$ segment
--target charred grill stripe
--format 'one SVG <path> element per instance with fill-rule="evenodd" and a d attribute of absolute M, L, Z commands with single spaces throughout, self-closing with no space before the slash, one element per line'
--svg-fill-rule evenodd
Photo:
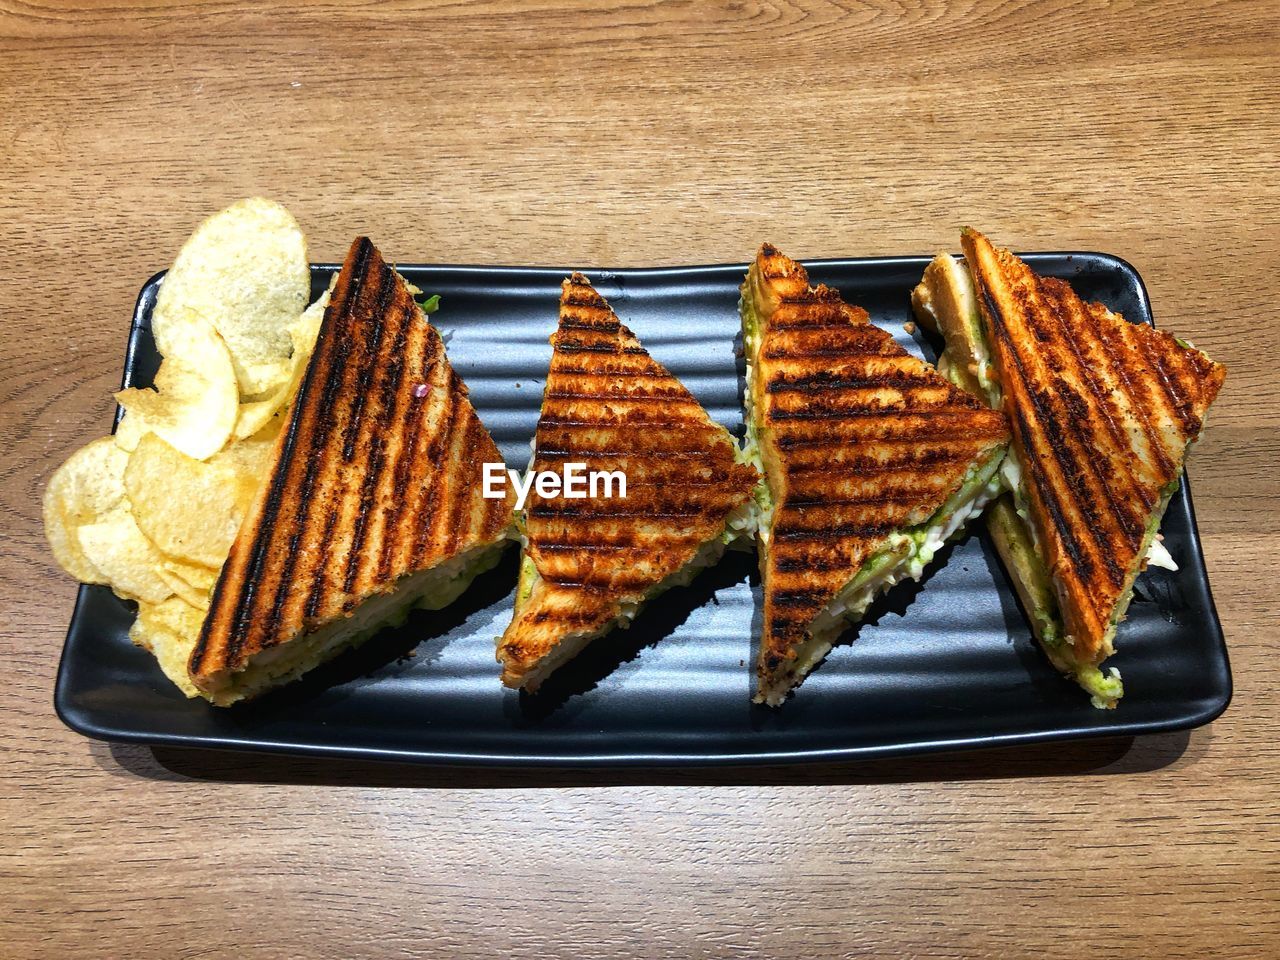
<path fill-rule="evenodd" d="M 673 391 L 682 395 L 689 394 L 675 378 L 655 376 L 648 371 L 630 369 L 622 365 L 611 368 L 606 368 L 590 373 L 573 372 L 553 368 L 548 379 L 548 388 L 558 392 L 562 390 L 573 395 L 584 394 L 589 397 L 611 394 L 619 390 L 624 391 L 623 395 L 637 394 L 642 395 L 655 391 Z"/>
<path fill-rule="evenodd" d="M 439 501 L 448 494 L 448 478 L 446 469 L 431 469 L 426 471 L 421 481 L 417 486 L 412 543 L 409 549 L 409 565 L 420 565 L 432 546 Z M 441 454 L 451 426 L 444 406 L 449 401 L 437 399 L 435 406 L 441 408 L 441 413 L 432 413 L 433 419 L 440 416 L 435 428 L 426 439 L 426 463 L 441 464 Z"/>
<path fill-rule="evenodd" d="M 442 463 L 449 438 L 450 423 L 449 368 L 442 356 L 433 369 L 434 389 L 429 393 L 430 403 L 424 406 L 420 414 L 431 426 L 430 431 L 424 434 L 424 446 L 420 461 L 422 465 Z M 437 506 L 443 488 L 447 496 L 447 475 L 445 470 L 425 469 L 421 475 L 421 482 L 417 484 L 412 527 L 414 535 L 409 551 L 410 564 L 419 563 L 431 547 Z M 443 344 L 437 348 L 443 355 Z"/>
<path fill-rule="evenodd" d="M 551 428 L 567 428 L 574 429 L 578 428 L 597 429 L 608 427 L 625 426 L 629 428 L 669 428 L 679 425 L 669 421 L 651 421 L 613 420 L 604 421 L 581 419 L 568 419 L 548 418 L 544 417 L 540 421 L 540 426 Z"/>
<path fill-rule="evenodd" d="M 602 365 L 598 368 L 576 367 L 557 364 L 553 361 L 552 370 L 555 376 L 569 378 L 611 379 L 641 379 L 663 384 L 679 382 L 672 376 L 662 376 L 646 367 L 639 367 L 626 361 L 615 370 Z"/>
<path fill-rule="evenodd" d="M 574 459 L 611 458 L 634 460 L 677 458 L 704 458 L 707 452 L 705 448 L 692 450 L 660 450 L 638 451 L 578 449 L 570 450 L 555 448 L 539 448 L 536 456 L 549 460 Z"/>
<path fill-rule="evenodd" d="M 832 572 L 847 572 L 849 567 L 849 559 L 843 555 L 831 557 L 817 556 L 808 556 L 799 552 L 776 555 L 773 564 L 775 570 L 780 573 L 818 574 Z"/>
<path fill-rule="evenodd" d="M 876 408 L 866 407 L 837 410 L 815 411 L 787 411 L 769 410 L 768 417 L 771 421 L 792 422 L 825 421 L 838 420 L 879 419 L 891 415 L 915 418 L 925 418 L 939 416 L 963 416 L 967 422 L 970 412 L 967 408 L 949 405 L 935 407 L 917 408 L 916 406 L 897 408 Z"/>
<path fill-rule="evenodd" d="M 481 466 L 477 453 L 482 443 L 483 428 L 475 417 L 466 419 L 464 452 L 462 462 L 466 475 L 458 499 L 458 513 L 465 511 L 465 525 L 456 521 L 451 527 L 450 551 L 455 551 L 460 542 L 465 542 L 464 538 L 469 539 L 475 531 L 476 512 L 473 508 L 477 500 L 483 500 L 480 496 L 481 484 Z"/>
<path fill-rule="evenodd" d="M 669 394 L 637 394 L 614 392 L 585 393 L 581 392 L 558 391 L 544 393 L 544 401 L 567 400 L 585 400 L 609 404 L 620 403 L 639 403 L 696 404 L 695 400 L 686 394 L 673 392 Z"/>
<path fill-rule="evenodd" d="M 441 396 L 441 414 L 444 426 L 438 436 L 438 446 L 434 452 L 431 462 L 441 465 L 441 469 L 432 471 L 432 490 L 425 504 L 429 512 L 421 526 L 415 558 L 416 565 L 423 562 L 431 546 L 440 542 L 441 533 L 446 530 L 451 520 L 453 502 L 456 498 L 454 463 L 450 455 L 455 445 L 461 410 L 461 404 L 454 402 L 456 374 L 450 370 L 444 373 L 447 385 Z"/>
<path fill-rule="evenodd" d="M 576 553 L 580 551 L 594 553 L 611 553 L 650 549 L 649 544 L 638 548 L 636 544 L 630 542 L 614 543 L 602 543 L 597 540 L 579 541 L 566 540 L 563 536 L 557 540 L 539 539 L 535 550 L 542 553 Z"/>
<path fill-rule="evenodd" d="M 378 582 L 390 581 L 393 551 L 410 528 L 407 514 L 416 502 L 415 492 L 408 489 L 411 476 L 416 478 L 420 454 L 419 447 L 426 419 L 424 398 L 416 398 L 410 391 L 405 408 L 399 412 L 405 423 L 406 435 L 394 469 L 392 502 L 385 523 L 391 534 L 383 537 L 377 571 Z M 418 365 L 420 381 L 430 387 L 437 355 L 438 337 L 432 336 L 433 330 L 427 329 Z"/>
<path fill-rule="evenodd" d="M 1078 570 L 1087 577 L 1091 577 L 1096 569 L 1091 555 L 1099 550 L 1094 529 L 1086 523 L 1083 530 L 1091 542 L 1086 544 L 1079 541 L 1055 490 L 1041 470 L 1032 469 L 1027 472 L 1035 484 L 1040 500 L 1050 515 L 1060 540 Z M 992 324 L 997 339 L 1014 366 L 1006 388 L 1007 393 L 1018 391 L 1026 394 L 1035 416 L 1043 425 L 1044 412 L 1035 396 L 1028 387 L 1020 359 L 1013 347 L 1011 334 L 985 288 L 982 295 L 987 299 L 992 318 L 1000 318 L 1000 322 Z M 1010 405 L 1015 432 L 1022 444 L 1025 457 L 1034 455 L 1034 432 L 1021 407 L 1017 403 Z M 1053 451 L 1042 458 L 1051 461 L 1062 471 L 1063 465 L 1060 457 Z M 1070 485 L 1070 480 L 1064 477 L 1064 481 Z"/>
<path fill-rule="evenodd" d="M 611 324 L 598 319 L 578 319 L 564 316 L 559 323 L 559 329 L 568 330 L 607 331 L 612 328 L 616 328 L 616 324 Z"/>
<path fill-rule="evenodd" d="M 545 609 L 532 613 L 528 618 L 531 624 L 538 625 L 550 623 L 565 630 L 593 625 L 598 621 L 600 615 L 595 609 L 586 609 L 573 612 Z M 557 581 L 549 581 L 557 586 L 562 586 Z"/>
<path fill-rule="evenodd" d="M 884 505 L 910 506 L 920 501 L 920 494 L 918 490 L 905 490 L 894 492 L 882 492 L 876 495 L 863 497 L 843 497 L 823 495 L 809 497 L 790 495 L 786 498 L 784 506 L 788 508 L 798 508 L 854 506 L 866 505 L 871 506 Z"/>
<path fill-rule="evenodd" d="M 1100 317 L 1092 310 L 1085 310 L 1084 317 L 1107 359 L 1109 379 L 1118 385 L 1118 389 L 1126 399 L 1130 416 L 1138 422 L 1143 432 L 1148 448 L 1151 452 L 1162 475 L 1170 478 L 1175 471 L 1174 463 L 1168 457 L 1164 441 L 1139 395 L 1130 376 L 1128 367 L 1117 353 L 1109 338 L 1102 335 Z"/>
<path fill-rule="evenodd" d="M 852 444 L 866 443 L 879 445 L 887 441 L 873 434 L 859 437 L 783 433 L 774 440 L 780 449 L 788 452 L 801 449 L 819 451 L 823 449 L 844 450 Z M 904 429 L 898 431 L 894 442 L 909 442 L 921 445 L 952 442 L 961 439 L 972 439 L 976 442 L 980 439 L 991 441 L 1003 435 L 1003 428 L 999 426 L 999 420 L 993 420 L 990 427 L 984 431 L 976 424 L 970 424 L 971 429 L 962 437 L 957 430 L 919 430 L 915 435 Z"/>
<path fill-rule="evenodd" d="M 388 555 L 397 557 L 403 566 L 411 563 L 418 552 L 422 537 L 426 536 L 430 525 L 422 516 L 433 492 L 437 471 L 427 468 L 439 460 L 432 455 L 442 426 L 436 414 L 442 403 L 442 394 L 447 390 L 446 363 L 443 357 L 443 342 L 435 328 L 429 324 L 425 326 L 419 377 L 427 387 L 426 397 L 411 397 L 407 414 L 412 421 L 411 432 L 412 444 L 398 465 L 397 490 L 401 491 L 397 509 L 396 524 L 399 532 Z"/>
<path fill-rule="evenodd" d="M 843 334 L 849 326 L 850 321 L 842 314 L 825 311 L 812 315 L 806 315 L 799 313 L 785 314 L 781 308 L 769 322 L 771 332 L 778 333 L 825 331 L 834 331 Z"/>
<path fill-rule="evenodd" d="M 1114 451 L 1106 460 L 1113 472 L 1109 478 L 1104 472 L 1104 464 L 1097 454 L 1104 449 L 1108 433 L 1099 431 L 1095 416 L 1090 416 L 1106 401 L 1096 394 L 1080 396 L 1068 378 L 1072 373 L 1090 389 L 1092 383 L 1082 369 L 1070 327 L 1072 321 L 1065 306 L 1055 294 L 1052 285 L 1047 289 L 1036 283 L 1035 292 L 1040 308 L 1032 313 L 1046 322 L 1042 333 L 1048 344 L 1029 359 L 1031 363 L 1042 363 L 1046 368 L 1046 382 L 1056 389 L 1035 392 L 1036 399 L 1058 412 L 1043 422 L 1042 428 L 1053 431 L 1058 440 L 1052 446 L 1063 464 L 1062 475 L 1072 477 L 1074 494 L 1099 531 L 1099 539 L 1110 534 L 1113 526 L 1129 538 L 1142 537 L 1146 511 L 1138 513 L 1133 501 L 1143 499 L 1132 491 L 1136 485 L 1127 465 Z M 1113 487 L 1118 483 L 1125 488 L 1117 492 Z M 1098 510 L 1105 505 L 1109 517 Z M 1119 458 L 1122 465 L 1113 464 Z"/>
<path fill-rule="evenodd" d="M 464 514 L 469 506 L 471 494 L 476 488 L 471 482 L 472 466 L 470 452 L 474 445 L 474 423 L 468 419 L 462 422 L 455 444 L 455 455 L 452 462 L 456 465 L 451 479 L 450 504 L 450 520 L 445 529 L 445 550 L 451 554 L 459 541 Z"/>
<path fill-rule="evenodd" d="M 830 542 L 847 539 L 883 537 L 893 530 L 893 526 L 885 523 L 859 524 L 837 524 L 817 529 L 803 528 L 793 524 L 783 524 L 775 522 L 773 533 L 775 540 L 782 541 Z"/>
<path fill-rule="evenodd" d="M 456 399 L 453 405 L 453 414 L 455 421 L 449 448 L 446 505 L 442 518 L 445 551 L 451 553 L 458 544 L 460 516 L 475 487 L 468 484 L 468 468 L 476 466 L 469 463 L 469 455 L 474 445 L 474 421 L 467 417 L 463 399 Z M 451 371 L 450 382 L 451 394 L 457 398 L 464 396 L 464 389 L 456 372 Z"/>
<path fill-rule="evenodd" d="M 828 598 L 827 590 L 798 588 L 789 590 L 775 589 L 771 594 L 772 603 L 775 607 L 823 605 Z"/>
<path fill-rule="evenodd" d="M 976 457 L 977 449 L 972 448 L 959 452 L 926 449 L 915 455 L 900 459 L 880 460 L 869 457 L 860 459 L 839 459 L 834 461 L 828 458 L 812 463 L 789 463 L 786 473 L 789 478 L 807 477 L 813 474 L 824 474 L 832 471 L 833 462 L 839 467 L 839 474 L 864 476 L 895 472 L 917 470 L 921 472 L 928 468 L 951 464 L 967 463 Z"/>
<path fill-rule="evenodd" d="M 352 348 L 350 333 L 352 312 L 366 281 L 374 245 L 365 237 L 355 242 L 357 250 L 351 276 L 339 304 L 331 302 L 328 310 L 334 311 L 331 322 L 324 323 L 332 335 L 325 340 L 323 355 L 319 344 L 315 350 L 306 378 L 309 389 L 313 373 L 320 369 L 325 377 L 317 404 L 312 407 L 310 389 L 302 402 L 295 404 L 299 415 L 311 420 L 311 449 L 322 449 L 328 446 L 330 437 L 336 428 L 335 405 L 340 394 Z M 290 547 L 275 587 L 269 617 L 253 616 L 264 645 L 281 638 L 275 636 L 280 626 L 283 607 L 294 585 L 293 573 L 299 553 L 298 547 L 310 524 L 315 485 L 321 466 L 321 458 L 311 457 L 307 463 L 290 530 Z M 309 573 L 314 580 L 324 569 L 313 561 Z M 248 634 L 238 631 L 236 655 Z M 271 544 L 271 536 L 263 536 L 260 541 L 264 550 Z M 255 611 L 244 610 L 246 617 L 254 615 Z M 316 444 L 316 435 L 325 438 Z"/>
<path fill-rule="evenodd" d="M 406 308 L 402 302 L 394 313 L 392 308 L 399 286 L 394 275 L 384 277 L 384 290 L 379 298 L 376 315 L 387 322 L 378 324 L 378 331 L 371 353 L 379 359 L 374 365 L 381 370 L 381 381 L 377 407 L 382 420 L 371 424 L 369 462 L 360 493 L 360 504 L 354 527 L 351 550 L 348 554 L 342 590 L 352 592 L 362 562 L 369 523 L 386 460 L 386 448 L 390 431 L 403 431 L 405 425 L 394 405 L 406 366 L 400 359 L 404 356 L 407 323 L 417 319 L 416 307 Z M 382 343 L 384 335 L 388 339 L 387 349 L 383 352 Z M 391 274 L 390 268 L 385 268 L 387 274 Z"/>
<path fill-rule="evenodd" d="M 328 568 L 326 563 L 313 563 L 304 609 L 304 616 L 308 619 L 315 618 L 327 588 Z M 325 508 L 322 531 L 319 537 L 319 544 L 328 544 L 332 542 L 334 531 L 337 525 L 343 500 L 332 491 L 325 499 Z M 300 545 L 300 538 L 291 543 L 291 552 L 297 552 Z"/>
<path fill-rule="evenodd" d="M 377 362 L 386 319 L 384 314 L 395 291 L 395 285 L 385 274 L 390 271 L 384 265 L 370 280 L 364 295 L 373 298 L 375 303 L 371 319 L 364 325 L 366 329 L 359 331 L 366 336 L 356 335 L 366 362 L 358 363 L 349 418 L 343 434 L 342 459 L 349 463 L 355 455 L 357 442 L 364 424 L 364 412 L 376 378 L 382 373 L 383 365 Z"/>
<path fill-rule="evenodd" d="M 620 347 L 613 345 L 596 345 L 556 343 L 556 349 L 567 355 L 599 353 L 634 355 L 644 354 L 643 348 L 637 347 Z"/>
<path fill-rule="evenodd" d="M 605 523 L 622 519 L 687 520 L 692 518 L 703 517 L 718 511 L 718 503 L 705 506 L 693 505 L 684 510 L 634 510 L 603 512 L 597 507 L 567 507 L 559 509 L 553 509 L 544 501 L 529 507 L 526 512 L 528 517 L 535 519 L 553 519 L 559 522 Z"/>
<path fill-rule="evenodd" d="M 766 393 L 775 394 L 787 392 L 810 393 L 819 393 L 831 390 L 847 390 L 889 388 L 901 389 L 924 387 L 941 390 L 944 385 L 923 374 L 899 370 L 889 373 L 860 375 L 835 373 L 828 370 L 819 370 L 809 374 L 779 376 L 768 382 L 765 388 Z"/>
<path fill-rule="evenodd" d="M 897 355 L 897 351 L 892 349 L 893 343 L 869 339 L 864 344 L 859 340 L 850 340 L 834 345 L 829 344 L 830 338 L 823 338 L 822 345 L 789 345 L 772 336 L 769 343 L 760 349 L 761 359 L 801 364 L 805 361 L 813 361 L 815 366 L 832 358 L 890 358 Z"/>
<path fill-rule="evenodd" d="M 572 554 L 578 551 L 591 552 L 636 551 L 646 553 L 659 549 L 664 545 L 672 547 L 702 538 L 700 531 L 690 530 L 671 531 L 660 536 L 652 536 L 641 528 L 615 529 L 615 525 L 602 522 L 597 529 L 586 529 L 579 527 L 568 529 L 554 529 L 539 537 L 531 548 L 541 552 L 564 552 Z"/>

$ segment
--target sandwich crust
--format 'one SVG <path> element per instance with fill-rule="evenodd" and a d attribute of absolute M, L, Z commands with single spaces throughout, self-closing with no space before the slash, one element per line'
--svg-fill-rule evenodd
<path fill-rule="evenodd" d="M 523 523 L 527 541 L 525 561 L 537 569 L 529 596 L 520 603 L 496 650 L 505 685 L 534 690 L 551 668 L 576 653 L 588 640 L 621 622 L 645 600 L 688 566 L 709 542 L 723 548 L 728 517 L 748 503 L 758 474 L 735 458 L 736 447 L 727 429 L 714 422 L 685 386 L 650 355 L 583 275 L 577 272 L 562 284 L 558 327 L 551 339 L 553 350 L 535 442 L 533 471 L 559 471 L 565 463 L 583 463 L 587 471 L 620 471 L 626 475 L 626 498 L 548 499 L 531 492 Z"/>
<path fill-rule="evenodd" d="M 1013 435 L 1013 450 L 1021 467 L 1031 521 L 1077 660 L 1096 665 L 1112 653 L 1113 630 L 1142 564 L 1153 525 L 1181 472 L 1188 444 L 1198 438 L 1206 412 L 1224 382 L 1225 368 L 1165 332 L 1128 321 L 1097 303 L 1084 303 L 1064 281 L 1039 276 L 1007 250 L 996 248 L 980 232 L 966 230 L 961 239 Z"/>
<path fill-rule="evenodd" d="M 747 274 L 743 294 L 758 323 L 748 385 L 754 423 L 773 507 L 771 522 L 762 532 L 761 568 L 765 594 L 764 625 L 758 661 L 759 699 L 777 703 L 811 666 L 799 657 L 812 640 L 813 623 L 843 591 L 867 561 L 890 545 L 892 534 L 927 522 L 963 484 L 971 469 L 997 453 L 1009 438 L 1004 416 L 952 384 L 871 323 L 865 310 L 845 303 L 836 289 L 811 285 L 805 269 L 765 243 Z"/>
<path fill-rule="evenodd" d="M 434 568 L 485 544 L 497 544 L 510 533 L 514 501 L 482 497 L 482 465 L 502 458 L 467 397 L 466 388 L 448 362 L 441 337 L 415 303 L 405 283 L 363 236 L 352 244 L 326 310 L 312 359 L 275 448 L 272 469 L 233 545 L 214 592 L 211 607 L 188 666 L 194 684 L 217 702 L 236 698 L 232 680 L 257 657 L 350 615 L 368 598 L 393 591 L 405 576 Z"/>

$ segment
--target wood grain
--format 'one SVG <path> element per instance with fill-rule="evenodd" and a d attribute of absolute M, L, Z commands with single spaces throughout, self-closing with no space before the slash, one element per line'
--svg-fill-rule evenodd
<path fill-rule="evenodd" d="M 312 4 L 0 1 L 0 517 L 0 659 L 7 687 L 0 701 L 0 954 L 7 957 L 580 956 L 1263 957 L 1280 955 L 1280 749 L 1276 539 L 1280 531 L 1274 313 L 1280 298 L 1280 8 L 1277 4 L 972 0 L 951 4 L 777 2 L 592 4 L 330 0 Z M 75 586 L 56 570 L 43 543 L 36 504 L 47 474 L 71 450 L 107 429 L 133 296 L 204 214 L 254 192 L 284 200 L 311 234 L 314 259 L 337 259 L 355 233 L 368 231 L 389 255 L 419 261 L 633 265 L 741 261 L 766 237 L 801 256 L 923 253 L 956 244 L 956 227 L 969 222 L 1017 249 L 1108 249 L 1134 262 L 1146 277 L 1159 322 L 1229 364 L 1230 377 L 1192 464 L 1201 530 L 1238 685 L 1229 713 L 1205 730 L 1138 740 L 798 770 L 509 776 L 105 747 L 64 730 L 51 711 L 52 684 Z"/>

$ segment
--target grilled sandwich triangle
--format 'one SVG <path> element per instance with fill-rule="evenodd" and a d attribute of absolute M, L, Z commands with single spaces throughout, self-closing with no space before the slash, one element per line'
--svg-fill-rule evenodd
<path fill-rule="evenodd" d="M 739 462 L 737 447 L 726 429 L 713 421 L 681 382 L 654 360 L 581 273 L 563 282 L 559 318 L 531 465 L 533 471 L 560 471 L 566 463 L 584 464 L 587 471 L 624 473 L 627 496 L 604 498 L 602 485 L 593 499 L 544 498 L 532 492 L 523 518 L 524 548 L 514 616 L 496 648 L 504 685 L 535 691 L 550 673 L 580 652 L 590 641 L 617 626 L 628 626 L 644 602 L 671 586 L 686 583 L 699 571 L 715 563 L 728 545 L 752 529 L 751 495 L 758 476 L 754 468 Z"/>
<path fill-rule="evenodd" d="M 859 619 L 876 593 L 905 578 L 918 579 L 938 548 L 986 505 L 1009 438 L 1004 416 L 956 387 L 870 322 L 866 311 L 845 303 L 835 289 L 810 286 L 806 270 L 766 243 L 747 273 L 741 300 L 747 367 L 746 401 L 750 445 L 765 474 L 760 523 L 760 559 L 765 598 L 756 701 L 777 706 L 830 649 L 847 622 Z"/>
<path fill-rule="evenodd" d="M 1178 483 L 1189 444 L 1198 437 L 1208 408 L 1224 382 L 1225 368 L 1162 330 L 1128 322 L 1099 304 L 1083 302 L 1065 281 L 1036 275 L 1027 265 L 974 230 L 963 232 L 964 265 L 944 255 L 933 261 L 913 296 L 918 316 L 943 332 L 951 377 L 1009 414 L 1014 439 L 1002 474 L 1010 494 L 993 507 L 988 525 L 1048 659 L 1090 693 L 1096 707 L 1114 707 L 1124 690 L 1117 670 L 1104 675 L 1098 666 L 1114 652 L 1114 634 L 1129 604 L 1135 579 L 1152 555 L 1164 552 L 1154 539 L 1165 508 Z"/>
<path fill-rule="evenodd" d="M 290 681 L 418 606 L 436 610 L 456 600 L 479 572 L 495 564 L 512 531 L 513 499 L 483 499 L 482 464 L 502 460 L 445 354 L 442 338 L 415 303 L 406 285 L 365 237 L 353 242 L 326 309 L 314 353 L 274 452 L 275 462 L 224 564 L 188 671 L 197 688 L 216 704 L 228 704 Z"/>

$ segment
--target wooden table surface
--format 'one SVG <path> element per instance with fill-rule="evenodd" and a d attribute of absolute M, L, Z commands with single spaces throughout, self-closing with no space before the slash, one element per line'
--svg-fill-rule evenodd
<path fill-rule="evenodd" d="M 0 0 L 0 511 L 0 671 L 0 957 L 839 955 L 959 957 L 1280 957 L 1280 747 L 1278 736 L 1276 309 L 1280 299 L 1280 7 L 1273 3 L 972 2 L 956 4 L 635 2 L 619 6 L 339 0 L 293 7 L 227 0 L 190 3 Z M 262 193 L 285 201 L 309 232 L 315 259 L 338 259 L 358 231 L 407 261 L 637 265 L 743 261 L 764 237 L 801 257 L 918 253 L 956 246 L 958 225 L 973 223 L 1016 249 L 1102 249 L 1124 256 L 1144 273 L 1159 322 L 1227 363 L 1231 374 L 1191 465 L 1203 542 L 1235 672 L 1236 698 L 1223 719 L 1188 734 L 827 767 L 699 772 L 507 774 L 238 757 L 96 744 L 65 730 L 51 710 L 53 681 L 76 586 L 54 567 L 40 531 L 38 499 L 48 474 L 68 452 L 107 429 L 133 297 L 203 216 L 239 197 Z"/>

